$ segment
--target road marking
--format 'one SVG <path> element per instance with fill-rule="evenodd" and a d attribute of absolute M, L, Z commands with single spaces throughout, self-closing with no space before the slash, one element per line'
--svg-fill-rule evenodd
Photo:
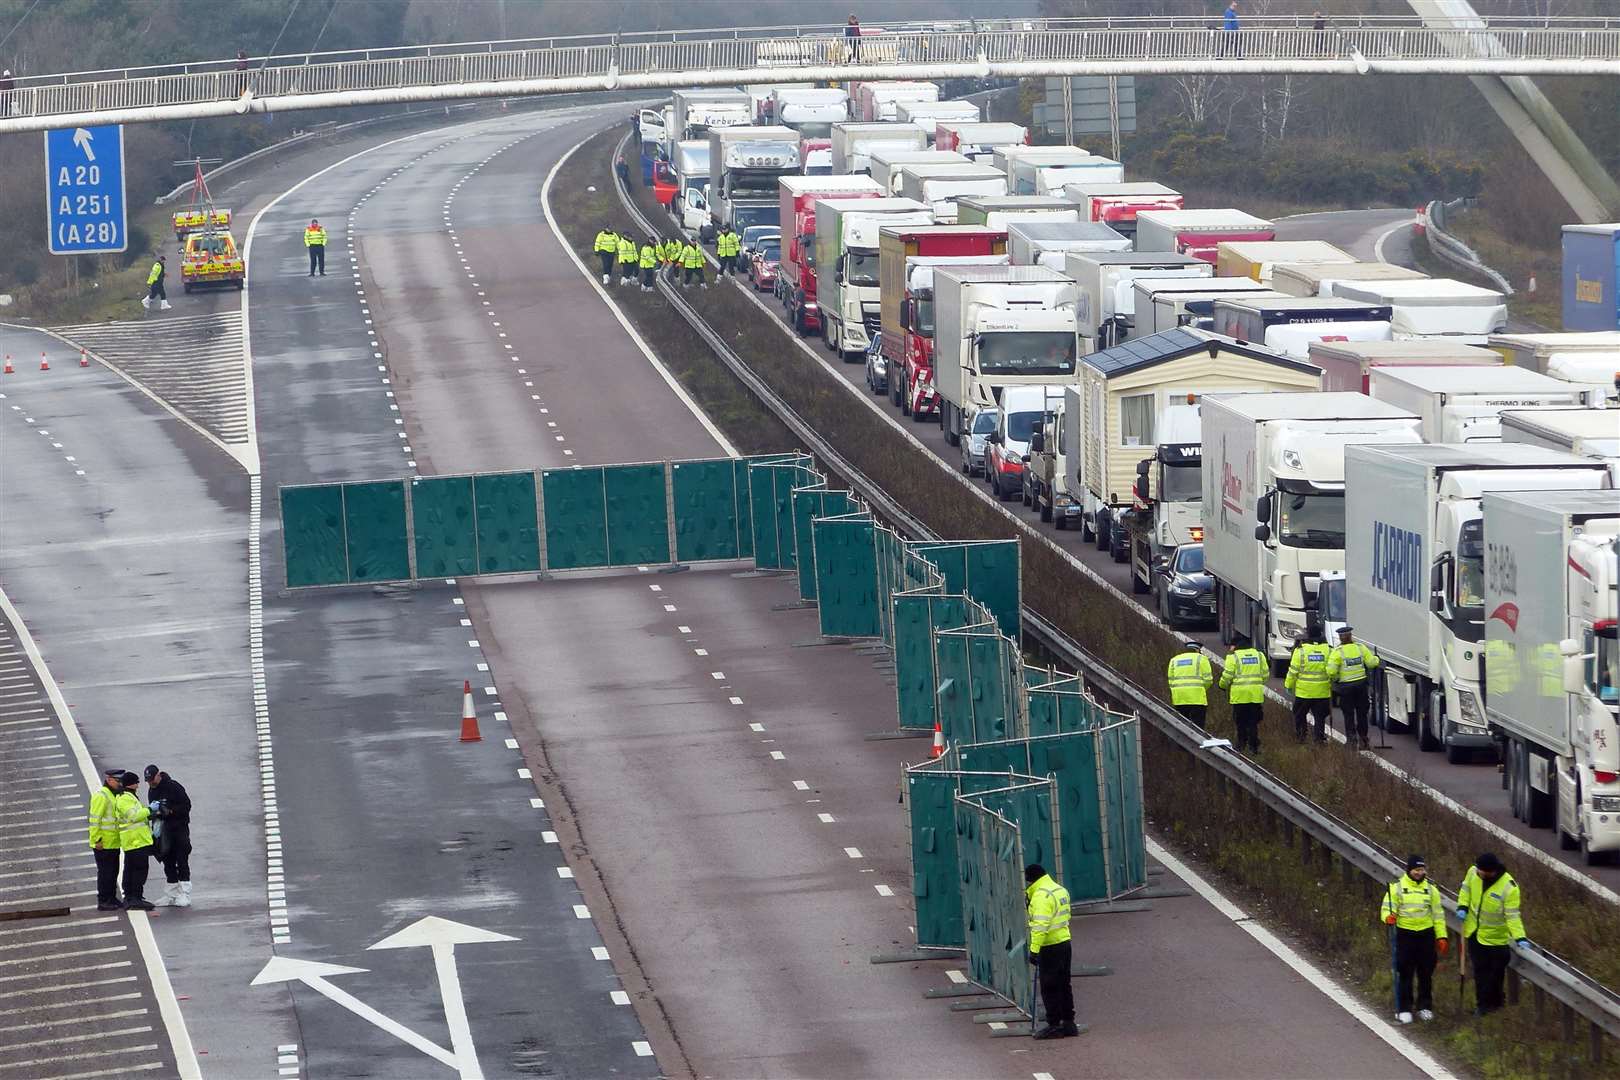
<path fill-rule="evenodd" d="M 755 722 L 749 724 L 750 729 L 755 732 L 765 732 L 764 724 Z"/>
<path fill-rule="evenodd" d="M 946 972 L 947 977 L 951 982 L 959 984 L 964 984 L 969 981 L 966 976 L 962 971 L 955 969 L 951 969 Z"/>
<path fill-rule="evenodd" d="M 737 696 L 731 696 L 729 699 L 730 705 L 739 706 L 744 704 L 743 699 Z"/>
<path fill-rule="evenodd" d="M 504 739 L 505 745 L 508 749 L 518 749 L 519 747 L 517 740 L 510 738 Z"/>
<path fill-rule="evenodd" d="M 711 678 L 717 681 L 722 681 L 726 678 L 722 671 L 715 671 L 710 673 L 711 674 Z"/>
<path fill-rule="evenodd" d="M 608 951 L 605 947 L 599 946 L 593 946 L 591 950 L 594 959 L 600 961 L 606 961 L 610 959 Z"/>
<path fill-rule="evenodd" d="M 23 1061 L 7 1061 L 4 1067 L 12 1069 L 94 1058 L 104 1058 L 109 1053 L 108 1048 L 99 1048 L 92 1052 L 56 1056 Z M 118 1075 L 137 1070 L 127 1067 L 86 1073 L 72 1074 L 81 1078 L 112 1075 Z M 117 1048 L 118 1053 L 125 1055 L 158 1050 L 157 1044 Z M 139 1066 L 140 1071 L 160 1066 Z M 70 1080 L 70 1078 L 58 1077 L 53 1080 Z"/>
<path fill-rule="evenodd" d="M 615 1005 L 626 1006 L 630 1005 L 630 999 L 627 992 L 620 990 L 610 991 L 610 998 Z"/>
<path fill-rule="evenodd" d="M 802 780 L 794 780 L 793 785 L 797 790 L 804 791 L 810 790 L 810 785 L 806 782 Z"/>
<path fill-rule="evenodd" d="M 863 856 L 859 849 L 855 847 L 845 847 L 843 850 L 848 857 L 852 859 L 861 859 Z"/>
<path fill-rule="evenodd" d="M 818 814 L 818 819 L 823 823 L 835 823 L 835 819 L 832 814 L 823 812 Z"/>
<path fill-rule="evenodd" d="M 544 843 L 550 844 L 554 844 L 558 843 L 557 833 L 550 831 L 543 831 L 541 835 Z"/>
<path fill-rule="evenodd" d="M 569 867 L 565 866 L 556 867 L 557 877 L 564 879 L 572 879 L 574 876 L 573 870 Z"/>
<path fill-rule="evenodd" d="M 538 809 L 544 809 L 544 803 L 542 799 L 537 797 L 534 797 L 529 800 L 531 808 Z"/>
<path fill-rule="evenodd" d="M 892 888 L 883 884 L 874 885 L 875 890 L 880 896 L 887 897 L 892 897 L 894 894 Z"/>
<path fill-rule="evenodd" d="M 575 904 L 572 909 L 574 914 L 577 919 L 585 920 L 591 918 L 588 906 L 581 904 Z"/>
<path fill-rule="evenodd" d="M 785 752 L 774 750 L 770 752 L 770 757 L 774 760 L 785 760 Z"/>
<path fill-rule="evenodd" d="M 649 1042 L 643 1041 L 633 1041 L 632 1046 L 636 1056 L 649 1057 L 653 1056 L 653 1052 Z"/>

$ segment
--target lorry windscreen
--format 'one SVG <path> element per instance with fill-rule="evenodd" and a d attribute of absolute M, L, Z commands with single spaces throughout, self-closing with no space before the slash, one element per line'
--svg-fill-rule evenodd
<path fill-rule="evenodd" d="M 1073 333 L 1048 331 L 1031 332 L 994 332 L 980 334 L 977 340 L 980 373 L 987 375 L 1067 376 L 1075 372 L 1075 339 Z"/>
<path fill-rule="evenodd" d="M 1301 548 L 1343 549 L 1345 540 L 1345 521 L 1344 498 L 1342 493 L 1299 493 L 1279 492 L 1279 511 L 1278 536 L 1281 544 Z"/>
<path fill-rule="evenodd" d="M 1483 519 L 1473 519 L 1462 524 L 1458 543 L 1454 605 L 1460 615 L 1482 626 L 1485 591 Z"/>
<path fill-rule="evenodd" d="M 733 207 L 732 227 L 739 231 L 755 225 L 778 225 L 780 208 L 774 204 L 756 205 L 738 204 Z"/>
<path fill-rule="evenodd" d="M 844 277 L 845 284 L 857 287 L 876 287 L 879 283 L 878 273 L 879 263 L 878 252 L 848 249 Z"/>
<path fill-rule="evenodd" d="M 1595 689 L 1602 703 L 1613 705 L 1620 703 L 1620 638 L 1616 637 L 1614 628 L 1611 624 L 1606 630 L 1595 635 L 1595 662 L 1587 661 L 1587 682 Z"/>
<path fill-rule="evenodd" d="M 911 329 L 918 335 L 931 338 L 934 333 L 934 318 L 933 301 L 931 297 L 916 297 L 915 302 L 915 319 Z"/>
<path fill-rule="evenodd" d="M 1347 581 L 1343 578 L 1334 578 L 1321 581 L 1318 596 L 1318 606 L 1321 619 L 1325 622 L 1343 623 L 1347 621 Z"/>
<path fill-rule="evenodd" d="M 798 131 L 803 138 L 810 139 L 830 139 L 832 131 L 832 122 L 809 121 L 803 122 L 794 121 L 788 124 Z"/>
<path fill-rule="evenodd" d="M 1172 464 L 1166 463 L 1163 469 L 1160 496 L 1161 501 L 1169 503 L 1196 502 L 1201 501 L 1202 477 L 1201 462 Z"/>
<path fill-rule="evenodd" d="M 1029 441 L 1032 433 L 1041 422 L 1043 415 L 1040 411 L 1021 411 L 1007 414 L 1007 441 L 1026 445 Z"/>

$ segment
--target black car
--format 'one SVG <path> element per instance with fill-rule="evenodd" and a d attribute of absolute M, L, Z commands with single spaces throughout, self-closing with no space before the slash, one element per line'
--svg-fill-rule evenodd
<path fill-rule="evenodd" d="M 1155 589 L 1160 617 L 1167 625 L 1178 626 L 1183 624 L 1213 622 L 1216 617 L 1215 597 L 1213 579 L 1205 569 L 1202 543 L 1189 543 L 1181 546 L 1159 561 L 1155 575 Z"/>

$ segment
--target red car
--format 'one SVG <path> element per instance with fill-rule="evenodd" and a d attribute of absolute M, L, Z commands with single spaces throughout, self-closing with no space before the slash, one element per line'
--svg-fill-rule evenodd
<path fill-rule="evenodd" d="M 763 239 L 747 254 L 746 272 L 755 290 L 765 292 L 774 290 L 777 280 L 780 262 L 780 236 L 771 236 Z"/>

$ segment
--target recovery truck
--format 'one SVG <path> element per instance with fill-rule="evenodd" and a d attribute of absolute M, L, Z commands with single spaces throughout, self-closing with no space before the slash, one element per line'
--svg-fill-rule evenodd
<path fill-rule="evenodd" d="M 1372 369 L 1367 393 L 1416 414 L 1422 419 L 1421 432 L 1426 442 L 1462 444 L 1501 441 L 1500 415 L 1504 410 L 1543 407 L 1558 408 L 1602 406 L 1603 387 L 1582 387 L 1512 366 L 1392 366 Z M 1620 411 L 1609 414 L 1616 433 L 1620 438 Z"/>
<path fill-rule="evenodd" d="M 785 240 L 782 245 L 777 291 L 796 331 L 803 336 L 820 329 L 815 262 L 816 202 L 823 199 L 873 199 L 883 194 L 880 187 L 867 176 L 804 177 L 784 176 L 778 180 L 779 215 Z"/>
<path fill-rule="evenodd" d="M 1485 545 L 1495 540 L 1482 516 L 1481 500 L 1487 492 L 1537 492 L 1602 488 L 1608 476 L 1602 464 L 1547 449 L 1496 443 L 1478 445 L 1350 446 L 1345 449 L 1345 519 L 1350 525 L 1345 557 L 1349 617 L 1359 639 L 1378 653 L 1383 663 L 1385 709 L 1395 724 L 1410 726 L 1425 752 L 1445 748 L 1451 763 L 1463 763 L 1479 749 L 1494 749 L 1481 696 L 1485 609 Z"/>
<path fill-rule="evenodd" d="M 844 358 L 863 355 L 871 336 L 881 331 L 881 297 L 878 274 L 879 230 L 886 226 L 933 225 L 933 216 L 923 203 L 901 198 L 872 199 L 829 199 L 817 201 L 815 229 L 816 241 L 817 293 L 822 334 L 828 349 Z"/>
<path fill-rule="evenodd" d="M 749 226 L 770 224 L 779 226 L 777 193 L 779 178 L 801 173 L 799 135 L 791 129 L 780 126 L 741 126 L 712 131 L 709 137 L 710 181 L 708 196 L 711 218 L 716 229 L 728 226 L 740 234 Z"/>

